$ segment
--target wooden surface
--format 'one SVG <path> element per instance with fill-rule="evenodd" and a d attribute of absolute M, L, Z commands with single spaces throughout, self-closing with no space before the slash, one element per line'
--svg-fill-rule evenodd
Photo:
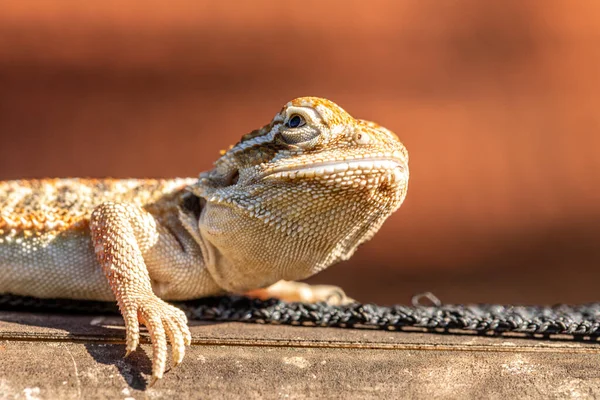
<path fill-rule="evenodd" d="M 600 346 L 595 343 L 566 340 L 539 341 L 514 337 L 493 338 L 469 335 L 447 335 L 367 330 L 300 327 L 231 323 L 212 324 L 192 323 L 193 344 L 188 350 L 183 364 L 168 372 L 153 388 L 146 388 L 150 367 L 151 348 L 146 343 L 127 359 L 123 359 L 124 350 L 122 321 L 118 317 L 49 315 L 11 312 L 0 312 L 0 398 L 72 399 L 120 398 L 124 399 L 217 398 L 406 398 L 421 399 L 510 398 L 577 399 L 600 397 Z"/>

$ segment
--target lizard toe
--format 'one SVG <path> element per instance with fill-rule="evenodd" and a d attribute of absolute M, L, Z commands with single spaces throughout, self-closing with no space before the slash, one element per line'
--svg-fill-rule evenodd
<path fill-rule="evenodd" d="M 173 321 L 177 328 L 178 332 L 180 332 L 184 345 L 187 346 L 191 345 L 191 333 L 188 326 L 187 322 L 187 318 L 183 312 L 180 313 L 182 314 L 177 317 L 179 318 L 174 318 Z M 179 311 L 181 310 L 176 310 Z"/>
<path fill-rule="evenodd" d="M 137 310 L 131 309 L 123 309 L 123 315 L 126 332 L 126 353 L 125 357 L 129 356 L 138 347 L 140 338 L 140 330 Z"/>
<path fill-rule="evenodd" d="M 150 335 L 153 349 L 152 366 L 152 380 L 162 379 L 166 368 L 167 354 L 167 337 L 172 346 L 173 356 L 173 367 L 182 362 L 185 352 L 185 345 L 190 342 L 191 337 L 187 323 L 187 319 L 182 311 L 156 297 L 150 300 L 146 300 L 140 309 L 141 319 L 148 330 Z"/>
<path fill-rule="evenodd" d="M 149 313 L 145 313 L 144 318 L 144 322 L 149 332 L 151 340 L 153 352 L 152 359 L 152 379 L 161 379 L 165 373 L 167 354 L 167 339 L 165 329 L 161 317 L 155 313 L 148 315 Z"/>
<path fill-rule="evenodd" d="M 167 318 L 163 320 L 166 332 L 172 347 L 172 352 L 173 362 L 172 366 L 173 368 L 182 362 L 183 358 L 185 354 L 185 350 L 184 337 L 182 333 L 174 320 Z"/>

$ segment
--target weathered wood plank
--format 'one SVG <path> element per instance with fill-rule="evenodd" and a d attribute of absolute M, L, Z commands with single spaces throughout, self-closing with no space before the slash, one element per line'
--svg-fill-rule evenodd
<path fill-rule="evenodd" d="M 184 363 L 170 372 L 152 388 L 145 388 L 150 370 L 150 346 L 145 344 L 127 359 L 123 359 L 124 350 L 122 322 L 116 317 L 70 316 L 0 312 L 0 398 L 25 398 L 27 394 L 41 399 L 60 398 L 275 398 L 379 398 L 383 397 L 426 398 L 498 398 L 502 397 L 559 398 L 600 396 L 600 346 L 594 343 L 566 340 L 538 341 L 514 337 L 495 338 L 467 335 L 440 335 L 416 333 L 242 324 L 237 323 L 207 324 L 194 323 L 192 327 L 194 343 L 188 350 Z"/>

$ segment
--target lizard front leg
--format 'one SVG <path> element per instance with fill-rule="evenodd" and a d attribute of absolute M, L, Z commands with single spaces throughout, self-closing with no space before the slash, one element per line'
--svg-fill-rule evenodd
<path fill-rule="evenodd" d="M 331 305 L 342 305 L 354 302 L 354 300 L 348 297 L 340 287 L 329 285 L 311 285 L 301 282 L 281 280 L 274 284 L 265 288 L 250 291 L 246 293 L 247 296 L 259 298 L 264 300 L 270 298 L 276 298 L 290 302 L 304 302 L 308 303 L 325 302 Z"/>
<path fill-rule="evenodd" d="M 190 344 L 191 336 L 187 323 L 187 318 L 183 312 L 160 299 L 152 290 L 151 280 L 142 254 L 158 242 L 159 234 L 156 221 L 152 215 L 140 207 L 131 204 L 106 202 L 97 207 L 91 215 L 90 224 L 92 241 L 97 258 L 110 284 L 125 322 L 126 332 L 126 349 L 128 354 L 136 349 L 139 343 L 139 322 L 143 323 L 149 331 L 153 348 L 152 371 L 152 384 L 163 376 L 166 364 L 167 352 L 167 336 L 172 345 L 174 366 L 182 361 L 186 345 Z"/>

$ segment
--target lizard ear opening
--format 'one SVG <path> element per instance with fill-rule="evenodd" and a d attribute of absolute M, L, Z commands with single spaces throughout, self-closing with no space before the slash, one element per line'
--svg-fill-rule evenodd
<path fill-rule="evenodd" d="M 235 170 L 231 175 L 229 179 L 228 184 L 230 186 L 237 184 L 237 183 L 239 179 L 239 171 L 237 170 Z"/>
<path fill-rule="evenodd" d="M 206 200 L 196 195 L 192 192 L 188 192 L 183 196 L 181 206 L 186 212 L 192 214 L 197 221 L 206 202 Z"/>

